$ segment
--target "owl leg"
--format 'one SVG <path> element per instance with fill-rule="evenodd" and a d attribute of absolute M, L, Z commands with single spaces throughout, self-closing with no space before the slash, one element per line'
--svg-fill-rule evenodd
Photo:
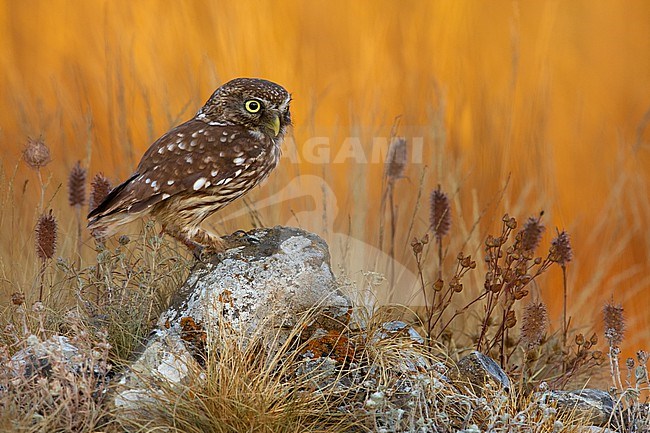
<path fill-rule="evenodd" d="M 215 254 L 223 252 L 227 249 L 225 241 L 219 236 L 198 227 L 187 229 L 181 229 L 172 225 L 163 225 L 163 232 L 168 234 L 187 246 L 190 251 L 199 259 L 207 254 Z"/>
<path fill-rule="evenodd" d="M 167 234 L 171 236 L 183 244 L 198 258 L 201 254 L 203 250 L 203 246 L 198 243 L 194 241 L 189 237 L 187 232 L 182 230 L 175 226 L 163 225 L 162 232 Z"/>
<path fill-rule="evenodd" d="M 208 252 L 215 253 L 219 253 L 224 252 L 227 248 L 226 242 L 218 235 L 197 227 L 197 228 L 188 233 L 188 238 L 193 242 L 205 248 Z"/>

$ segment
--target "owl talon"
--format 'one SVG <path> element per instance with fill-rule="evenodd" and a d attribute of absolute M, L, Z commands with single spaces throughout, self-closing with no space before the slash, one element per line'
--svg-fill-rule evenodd
<path fill-rule="evenodd" d="M 204 262 L 205 260 L 205 250 L 203 246 L 196 244 L 191 250 L 192 253 L 196 261 Z"/>
<path fill-rule="evenodd" d="M 243 238 L 244 239 L 250 244 L 252 245 L 256 245 L 260 243 L 261 241 L 260 239 L 252 235 L 250 235 L 246 234 Z"/>
<path fill-rule="evenodd" d="M 254 236 L 247 233 L 246 231 L 242 230 L 238 230 L 232 234 L 238 238 L 238 239 L 243 240 L 247 242 L 252 245 L 256 245 L 260 243 L 260 239 Z"/>

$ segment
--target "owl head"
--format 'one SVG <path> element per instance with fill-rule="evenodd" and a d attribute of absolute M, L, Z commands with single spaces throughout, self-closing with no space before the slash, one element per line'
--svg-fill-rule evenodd
<path fill-rule="evenodd" d="M 284 135 L 287 127 L 291 125 L 290 104 L 291 96 L 282 86 L 263 79 L 249 78 L 237 78 L 224 84 L 215 91 L 203 107 L 198 112 L 196 118 L 214 125 L 241 125 L 252 131 L 256 131 L 275 139 Z"/>

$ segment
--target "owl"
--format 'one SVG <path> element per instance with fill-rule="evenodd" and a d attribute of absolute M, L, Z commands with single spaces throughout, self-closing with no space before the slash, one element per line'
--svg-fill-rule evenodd
<path fill-rule="evenodd" d="M 291 124 L 290 105 L 291 96 L 282 86 L 263 79 L 237 78 L 219 87 L 193 118 L 172 129 L 154 142 L 144 154 L 135 171 L 126 181 L 113 189 L 99 205 L 88 214 L 88 227 L 95 236 L 107 236 L 113 233 L 122 225 L 147 215 L 152 217 L 161 224 L 164 232 L 176 238 L 193 250 L 219 252 L 225 248 L 222 238 L 199 227 L 201 223 L 209 216 L 245 194 L 265 179 L 278 163 L 285 134 Z"/>

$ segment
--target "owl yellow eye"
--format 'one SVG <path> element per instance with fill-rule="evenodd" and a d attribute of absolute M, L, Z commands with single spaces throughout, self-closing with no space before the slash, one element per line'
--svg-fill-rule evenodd
<path fill-rule="evenodd" d="M 260 102 L 258 100 L 252 99 L 245 102 L 245 107 L 248 112 L 253 114 L 259 112 L 262 106 Z"/>

